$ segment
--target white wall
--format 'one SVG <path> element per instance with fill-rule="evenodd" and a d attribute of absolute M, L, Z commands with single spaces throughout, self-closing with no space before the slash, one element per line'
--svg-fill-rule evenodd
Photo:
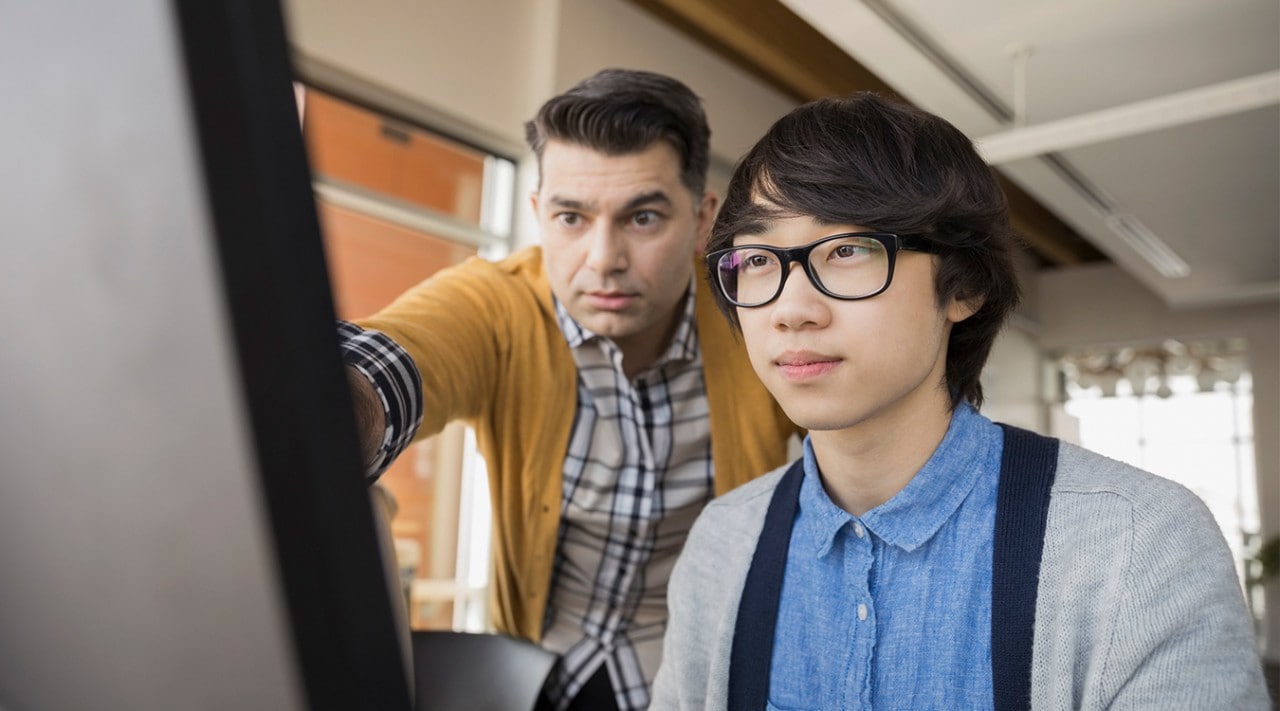
<path fill-rule="evenodd" d="M 291 43 L 303 55 L 331 64 L 386 88 L 460 118 L 516 146 L 522 142 L 521 124 L 547 96 L 550 86 L 547 50 L 539 47 L 554 37 L 554 24 L 546 20 L 558 16 L 559 0 L 511 0 L 502 2 L 465 0 L 361 0 L 284 0 Z"/>
<path fill-rule="evenodd" d="M 1247 341 L 1247 352 L 1253 379 L 1255 449 L 1262 531 L 1264 537 L 1280 535 L 1280 348 L 1280 304 L 1273 302 L 1242 306 L 1179 310 L 1172 310 L 1137 282 L 1112 264 L 1044 272 L 1037 281 L 1041 345 L 1047 349 L 1063 349 L 1077 345 L 1143 343 L 1168 338 L 1201 338 L 1243 336 Z M 1280 661 L 1280 582 L 1272 582 L 1268 587 L 1266 605 L 1268 610 L 1267 655 Z"/>
<path fill-rule="evenodd" d="M 985 401 L 981 410 L 983 414 L 995 421 L 1013 425 L 1049 435 L 1048 418 L 1041 386 L 1044 360 L 1034 332 L 1021 326 L 1011 325 L 1002 334 L 994 345 L 981 379 Z"/>
<path fill-rule="evenodd" d="M 1038 339 L 1037 292 L 1035 285 L 1035 265 L 1031 255 L 1023 253 L 1019 257 L 1016 264 L 1022 286 L 1022 302 L 1006 328 L 994 344 L 981 378 L 985 400 L 982 413 L 993 420 L 1021 427 L 1045 434 L 1051 434 L 1045 403 L 1045 392 L 1042 386 L 1045 361 Z"/>

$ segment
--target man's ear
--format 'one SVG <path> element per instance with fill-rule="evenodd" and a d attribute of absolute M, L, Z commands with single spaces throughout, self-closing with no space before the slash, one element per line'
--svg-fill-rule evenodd
<path fill-rule="evenodd" d="M 704 253 L 717 212 L 719 204 L 718 196 L 712 190 L 706 190 L 697 209 L 697 227 L 696 250 L 698 254 Z"/>
<path fill-rule="evenodd" d="M 538 199 L 538 193 L 536 190 L 530 192 L 529 197 L 531 207 L 536 220 L 539 216 L 538 207 L 539 206 Z"/>

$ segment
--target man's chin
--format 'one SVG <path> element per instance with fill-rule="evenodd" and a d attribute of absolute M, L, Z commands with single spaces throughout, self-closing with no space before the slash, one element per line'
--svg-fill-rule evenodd
<path fill-rule="evenodd" d="M 621 314 L 597 314 L 587 319 L 578 322 L 596 335 L 616 340 L 633 336 L 641 330 L 635 318 Z"/>

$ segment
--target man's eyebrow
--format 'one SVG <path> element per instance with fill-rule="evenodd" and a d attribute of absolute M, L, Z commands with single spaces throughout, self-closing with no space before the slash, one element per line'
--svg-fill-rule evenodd
<path fill-rule="evenodd" d="M 632 197 L 620 207 L 619 212 L 629 212 L 643 206 L 658 203 L 669 206 L 674 204 L 665 191 L 656 190 L 646 193 L 642 193 Z M 585 212 L 594 212 L 598 210 L 597 203 L 590 201 L 585 201 L 558 195 L 552 195 L 549 199 L 549 203 L 562 208 Z"/>
<path fill-rule="evenodd" d="M 581 211 L 591 211 L 593 204 L 588 202 L 560 196 L 552 195 L 549 200 L 549 202 L 559 207 Z"/>
<path fill-rule="evenodd" d="M 628 212 L 637 208 L 654 203 L 660 203 L 666 206 L 672 206 L 673 202 L 667 194 L 661 190 L 657 190 L 648 193 L 644 193 L 633 197 L 624 204 L 621 209 L 622 212 Z"/>

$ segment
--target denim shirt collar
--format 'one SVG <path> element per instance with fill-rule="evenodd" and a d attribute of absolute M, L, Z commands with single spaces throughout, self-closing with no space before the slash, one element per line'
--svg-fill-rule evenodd
<path fill-rule="evenodd" d="M 910 552 L 928 542 L 957 510 L 980 478 L 992 443 L 992 429 L 983 426 L 989 422 L 967 403 L 963 402 L 955 407 L 946 435 L 928 461 L 903 489 L 888 501 L 856 517 L 840 508 L 830 499 L 821 483 L 818 466 L 809 437 L 804 440 L 804 475 L 799 498 L 801 514 L 797 532 L 814 545 L 817 556 L 825 556 L 834 545 L 837 535 L 844 526 L 857 522 L 887 543 Z"/>

